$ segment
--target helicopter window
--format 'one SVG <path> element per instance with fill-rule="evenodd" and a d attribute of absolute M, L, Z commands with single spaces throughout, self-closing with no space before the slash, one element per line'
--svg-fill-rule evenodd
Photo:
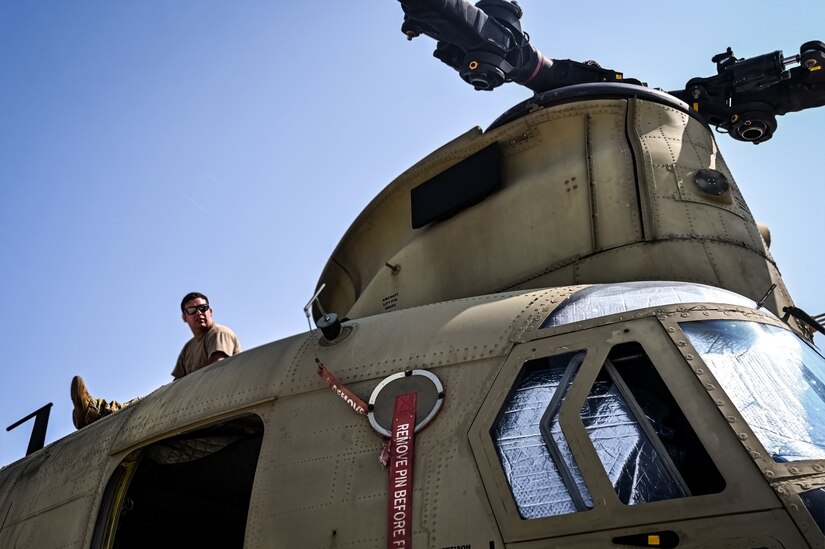
<path fill-rule="evenodd" d="M 620 500 L 629 505 L 718 492 L 725 488 L 723 480 L 642 347 L 637 343 L 626 343 L 613 348 L 595 381 L 581 411 L 582 422 L 611 481 Z"/>
<path fill-rule="evenodd" d="M 813 347 L 790 331 L 774 326 L 744 321 L 708 320 L 680 324 L 683 331 L 762 444 L 775 461 L 780 462 L 825 458 L 825 389 L 825 358 Z"/>
<path fill-rule="evenodd" d="M 528 519 L 565 514 L 592 508 L 592 499 L 569 449 L 557 421 L 558 409 L 584 358 L 585 352 L 577 352 L 532 360 L 526 363 L 491 430 L 491 434 L 500 460 L 521 516 Z M 549 434 L 541 426 L 543 418 L 550 412 Z"/>
<path fill-rule="evenodd" d="M 623 385 L 612 364 L 606 364 L 593 386 L 582 411 L 582 421 L 601 461 L 621 501 L 626 504 L 633 504 L 677 498 L 686 495 L 684 490 L 653 443 L 654 439 L 644 428 L 645 423 L 639 420 L 639 409 Z"/>
<path fill-rule="evenodd" d="M 581 421 L 597 455 L 621 502 L 630 505 L 721 492 L 726 484 L 656 369 L 640 344 L 633 342 L 613 346 L 580 410 Z M 524 365 L 489 432 L 521 518 L 530 519 L 560 515 L 593 509 L 594 503 L 560 424 L 560 411 L 584 361 L 585 351 L 581 351 L 529 360 Z"/>
<path fill-rule="evenodd" d="M 664 305 L 699 302 L 709 302 L 729 304 L 755 308 L 756 303 L 738 294 L 717 288 L 700 284 L 676 282 L 648 282 L 644 281 L 594 285 L 574 293 L 558 306 L 542 324 L 541 328 L 553 327 L 629 311 Z"/>
<path fill-rule="evenodd" d="M 802 501 L 819 528 L 821 532 L 825 535 L 825 488 L 817 488 L 808 490 L 799 494 Z"/>

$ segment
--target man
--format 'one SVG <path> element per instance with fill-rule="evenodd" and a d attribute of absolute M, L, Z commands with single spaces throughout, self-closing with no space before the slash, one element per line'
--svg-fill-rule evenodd
<path fill-rule="evenodd" d="M 215 323 L 212 318 L 212 312 L 207 296 L 197 292 L 190 292 L 181 301 L 182 319 L 189 327 L 194 337 L 183 346 L 172 374 L 176 380 L 201 368 L 239 353 L 242 351 L 237 337 L 231 329 Z M 138 401 L 137 398 L 124 403 L 91 397 L 82 378 L 76 375 L 72 380 L 70 392 L 74 407 L 73 414 L 74 425 L 79 429 L 100 418 L 115 412 Z"/>

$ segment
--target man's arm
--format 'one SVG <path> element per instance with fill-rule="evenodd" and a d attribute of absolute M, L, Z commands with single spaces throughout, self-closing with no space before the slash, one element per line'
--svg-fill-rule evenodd
<path fill-rule="evenodd" d="M 225 352 L 221 351 L 214 351 L 210 356 L 207 362 L 207 365 L 212 364 L 223 359 L 228 358 L 228 356 Z"/>

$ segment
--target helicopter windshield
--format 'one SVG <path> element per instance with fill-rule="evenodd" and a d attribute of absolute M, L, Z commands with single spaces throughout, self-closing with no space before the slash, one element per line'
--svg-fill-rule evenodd
<path fill-rule="evenodd" d="M 791 332 L 774 326 L 745 321 L 721 320 L 709 320 L 683 323 L 681 327 L 708 367 L 773 459 L 780 462 L 825 458 L 825 360 L 818 350 Z"/>
<path fill-rule="evenodd" d="M 720 303 L 755 308 L 757 303 L 736 293 L 706 285 L 691 283 L 659 281 L 651 282 L 644 281 L 594 285 L 576 292 L 568 298 L 546 319 L 540 328 L 548 328 L 599 317 L 656 306 L 686 303 L 705 302 Z"/>

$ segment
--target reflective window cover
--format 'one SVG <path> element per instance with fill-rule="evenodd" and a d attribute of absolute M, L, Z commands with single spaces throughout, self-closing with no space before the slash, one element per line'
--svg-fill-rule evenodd
<path fill-rule="evenodd" d="M 592 509 L 593 501 L 559 423 L 559 413 L 566 395 L 584 358 L 584 352 L 575 352 L 530 361 L 526 363 L 491 430 L 492 439 L 521 517 L 527 519 L 559 515 Z M 627 505 L 684 497 L 686 492 L 669 468 L 656 446 L 640 421 L 648 421 L 634 397 L 623 394 L 616 379 L 623 379 L 613 366 L 609 375 L 606 365 L 592 387 L 580 411 L 583 425 L 621 501 Z M 655 437 L 654 429 L 650 427 L 646 430 Z M 626 382 L 620 384 L 628 391 Z"/>
<path fill-rule="evenodd" d="M 825 358 L 813 347 L 791 332 L 774 326 L 743 321 L 710 320 L 684 323 L 681 327 L 743 417 L 774 460 L 780 462 L 813 459 L 825 459 Z"/>
<path fill-rule="evenodd" d="M 580 365 L 584 353 L 568 353 L 563 355 L 534 360 L 525 364 L 522 374 L 505 402 L 501 412 L 491 430 L 491 435 L 506 477 L 510 486 L 520 514 L 523 518 L 530 519 L 572 513 L 578 511 L 576 501 L 583 502 L 586 509 L 592 507 L 592 501 L 557 422 L 551 428 L 552 438 L 558 450 L 558 462 L 553 456 L 541 433 L 540 425 L 542 418 L 563 378 L 572 379 L 570 375 L 564 376 L 566 370 L 576 368 Z M 572 487 L 562 474 L 566 472 L 569 480 L 572 476 Z M 561 388 L 565 392 L 569 384 Z"/>
<path fill-rule="evenodd" d="M 584 404 L 581 414 L 585 428 L 608 475 L 620 500 L 627 505 L 678 498 L 685 495 L 669 473 L 666 466 L 642 428 L 627 402 L 612 379 L 603 371 L 594 384 Z"/>
<path fill-rule="evenodd" d="M 543 323 L 541 328 L 553 327 L 614 314 L 657 306 L 685 303 L 704 302 L 720 303 L 755 308 L 757 303 L 736 293 L 710 286 L 690 283 L 661 281 L 649 282 L 644 281 L 594 285 L 574 293 L 558 306 Z"/>

